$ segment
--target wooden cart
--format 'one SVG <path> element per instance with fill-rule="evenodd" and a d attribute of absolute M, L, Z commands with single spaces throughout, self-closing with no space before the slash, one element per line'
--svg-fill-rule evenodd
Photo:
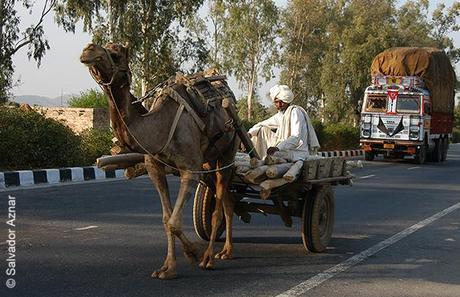
<path fill-rule="evenodd" d="M 301 234 L 305 250 L 315 252 L 322 252 L 326 249 L 332 234 L 335 215 L 335 202 L 333 186 L 338 185 L 347 185 L 351 184 L 352 175 L 347 171 L 345 158 L 336 157 L 304 161 L 302 172 L 299 178 L 293 182 L 274 189 L 266 200 L 260 199 L 260 186 L 246 183 L 240 176 L 236 174 L 229 189 L 235 203 L 234 213 L 243 221 L 249 224 L 251 217 L 250 213 L 275 214 L 279 215 L 286 226 L 290 227 L 292 223 L 292 217 L 300 217 L 302 221 Z M 195 231 L 201 239 L 208 240 L 211 233 L 211 218 L 215 202 L 212 184 L 205 175 L 196 190 L 193 208 L 193 219 Z M 225 229 L 225 219 L 218 228 L 218 237 L 220 237 Z"/>

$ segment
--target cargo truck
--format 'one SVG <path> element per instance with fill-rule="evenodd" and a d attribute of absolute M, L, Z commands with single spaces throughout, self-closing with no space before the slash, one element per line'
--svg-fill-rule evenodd
<path fill-rule="evenodd" d="M 456 78 L 455 73 L 448 57 L 442 50 L 431 48 L 391 48 L 381 53 L 374 58 L 371 67 L 371 85 L 366 88 L 361 112 L 360 133 L 360 144 L 365 153 L 365 160 L 372 161 L 376 155 L 382 155 L 386 158 L 412 158 L 419 164 L 423 164 L 427 159 L 436 162 L 441 162 L 446 160 L 449 141 L 452 136 L 455 87 Z"/>

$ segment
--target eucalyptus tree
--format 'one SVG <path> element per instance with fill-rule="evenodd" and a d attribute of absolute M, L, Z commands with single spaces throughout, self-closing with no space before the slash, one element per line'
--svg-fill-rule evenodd
<path fill-rule="evenodd" d="M 324 56 L 327 38 L 326 31 L 327 27 L 331 22 L 331 8 L 328 0 L 294 0 L 289 2 L 287 7 L 282 14 L 282 25 L 281 34 L 283 48 L 282 63 L 281 82 L 288 85 L 292 88 L 295 95 L 295 103 L 300 105 L 307 109 L 313 115 L 318 111 L 323 92 L 319 83 L 321 75 L 321 67 Z"/>
<path fill-rule="evenodd" d="M 7 101 L 10 91 L 14 84 L 13 78 L 14 68 L 12 57 L 20 50 L 27 47 L 27 54 L 29 59 L 33 58 L 40 67 L 41 59 L 50 47 L 44 34 L 43 23 L 44 19 L 52 10 L 56 3 L 54 0 L 45 0 L 41 7 L 41 11 L 35 24 L 29 26 L 23 30 L 20 29 L 21 20 L 17 10 L 20 4 L 31 13 L 34 5 L 34 1 L 26 0 L 19 1 L 11 0 L 1 0 L 0 3 L 0 103 Z"/>
<path fill-rule="evenodd" d="M 194 15 L 204 0 L 149 1 L 145 0 L 97 0 L 91 1 L 67 0 L 60 0 L 57 12 L 57 20 L 67 31 L 74 31 L 76 22 L 83 20 L 84 30 L 93 34 L 93 38 L 96 43 L 102 43 L 109 41 L 129 44 L 132 69 L 138 87 L 144 92 L 149 88 L 164 80 L 177 71 L 188 62 L 189 58 L 203 58 L 203 48 L 199 45 L 201 41 L 193 39 L 182 31 L 183 25 L 187 18 Z M 198 53 L 192 51 L 196 46 Z"/>
<path fill-rule="evenodd" d="M 227 0 L 218 1 L 218 9 L 213 10 L 214 18 L 219 21 L 222 21 L 221 34 L 217 35 L 222 56 L 220 60 L 222 68 L 230 74 L 235 76 L 240 85 L 247 93 L 247 119 L 250 121 L 252 117 L 254 96 L 259 82 L 259 75 L 267 80 L 272 77 L 272 67 L 276 64 L 278 52 L 278 46 L 276 40 L 279 27 L 279 10 L 272 0 L 245 0 L 241 1 Z"/>

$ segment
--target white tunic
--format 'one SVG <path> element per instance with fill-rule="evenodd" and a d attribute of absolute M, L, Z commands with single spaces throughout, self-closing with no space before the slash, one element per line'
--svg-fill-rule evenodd
<path fill-rule="evenodd" d="M 295 105 L 291 105 L 284 112 L 280 111 L 273 116 L 253 126 L 249 131 L 255 144 L 257 150 L 263 159 L 267 151 L 258 151 L 264 149 L 265 145 L 262 146 L 256 142 L 265 141 L 267 148 L 277 146 L 280 151 L 285 151 L 290 152 L 290 161 L 304 160 L 309 154 L 309 149 L 315 149 L 319 147 L 316 134 L 305 111 L 300 107 Z M 268 129 L 272 130 L 276 129 L 276 133 L 268 131 Z"/>

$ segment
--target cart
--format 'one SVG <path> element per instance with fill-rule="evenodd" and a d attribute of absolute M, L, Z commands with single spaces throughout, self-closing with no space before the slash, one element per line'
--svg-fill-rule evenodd
<path fill-rule="evenodd" d="M 295 181 L 279 187 L 272 190 L 270 196 L 265 200 L 260 199 L 260 186 L 245 182 L 241 176 L 235 175 L 229 188 L 231 194 L 234 201 L 234 212 L 243 222 L 250 223 L 251 213 L 274 214 L 279 215 L 287 227 L 292 227 L 292 217 L 301 217 L 301 234 L 304 246 L 307 251 L 322 252 L 326 249 L 332 235 L 335 217 L 335 200 L 333 186 L 340 185 L 350 185 L 353 177 L 348 171 L 345 158 L 337 157 L 304 161 L 300 176 Z M 203 176 L 195 192 L 193 208 L 193 219 L 195 231 L 200 238 L 209 241 L 211 230 L 211 219 L 215 204 L 212 182 L 208 177 Z M 221 236 L 226 227 L 224 218 L 218 228 L 217 239 Z"/>

